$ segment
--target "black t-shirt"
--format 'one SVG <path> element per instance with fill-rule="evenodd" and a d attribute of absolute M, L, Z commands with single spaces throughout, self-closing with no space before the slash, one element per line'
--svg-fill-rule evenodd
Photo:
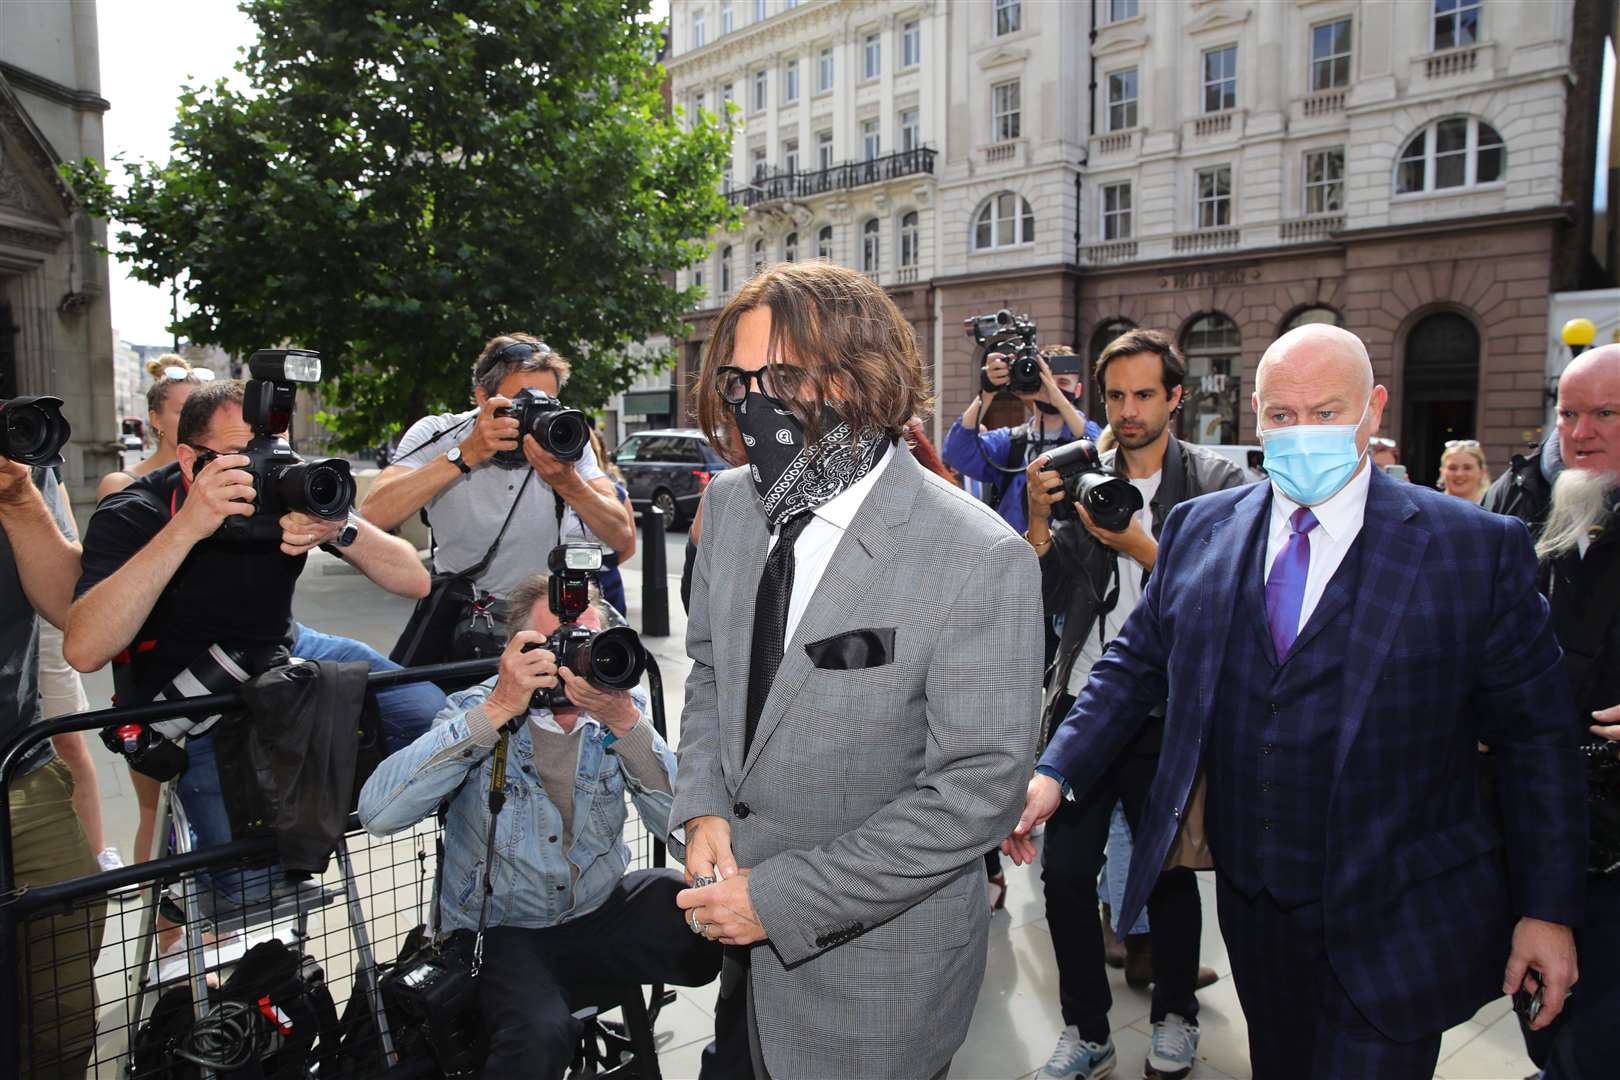
<path fill-rule="evenodd" d="M 283 555 L 275 541 L 230 542 L 215 536 L 195 544 L 162 593 L 130 647 L 138 700 L 148 700 L 210 645 L 292 645 L 291 597 L 307 557 Z M 100 502 L 91 518 L 83 540 L 82 573 L 75 590 L 76 599 L 116 572 L 167 525 L 186 497 L 178 463 L 151 472 Z"/>

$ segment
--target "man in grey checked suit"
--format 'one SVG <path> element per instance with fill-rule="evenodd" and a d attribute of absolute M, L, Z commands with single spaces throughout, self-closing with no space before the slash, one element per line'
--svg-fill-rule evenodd
<path fill-rule="evenodd" d="M 714 1050 L 726 1076 L 785 1079 L 943 1077 L 972 1017 L 985 965 L 989 917 L 981 854 L 1015 823 L 1037 738 L 1042 648 L 1039 570 L 1031 550 L 988 508 L 923 470 L 894 436 L 925 403 L 926 382 L 910 327 L 884 292 L 860 274 L 827 264 L 786 264 L 754 277 L 719 316 L 700 378 L 700 420 L 717 445 L 741 444 L 749 461 L 710 484 L 694 574 L 687 644 L 694 665 L 688 681 L 672 820 L 686 824 L 688 876 L 720 879 L 677 896 L 692 929 L 727 945 Z"/>

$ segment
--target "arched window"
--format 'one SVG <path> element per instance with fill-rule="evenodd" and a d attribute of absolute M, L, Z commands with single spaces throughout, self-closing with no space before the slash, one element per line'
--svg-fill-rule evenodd
<path fill-rule="evenodd" d="M 1182 333 L 1182 348 L 1187 364 L 1187 375 L 1184 384 L 1184 406 L 1180 412 L 1179 432 L 1184 441 L 1207 444 L 1237 444 L 1240 401 L 1241 330 L 1227 315 L 1218 312 L 1195 317 Z"/>
<path fill-rule="evenodd" d="M 788 234 L 784 240 L 783 251 L 783 261 L 790 263 L 798 262 L 799 246 L 799 237 L 797 231 Z"/>
<path fill-rule="evenodd" d="M 733 248 L 729 245 L 721 249 L 720 256 L 720 293 L 723 297 L 729 295 L 733 289 Z"/>
<path fill-rule="evenodd" d="M 1116 338 L 1135 327 L 1130 321 L 1120 318 L 1103 321 L 1093 333 L 1090 340 L 1089 357 L 1089 364 L 1094 367 L 1095 363 L 1105 348 Z"/>
<path fill-rule="evenodd" d="M 861 268 L 864 273 L 875 274 L 879 271 L 880 251 L 880 224 L 877 218 L 867 219 L 862 228 L 862 245 Z"/>
<path fill-rule="evenodd" d="M 1334 309 L 1323 306 L 1310 306 L 1297 311 L 1286 323 L 1282 329 L 1285 332 L 1305 325 L 1322 324 L 1337 326 L 1343 325 L 1340 316 Z"/>
<path fill-rule="evenodd" d="M 1479 379 L 1480 336 L 1473 322 L 1458 312 L 1442 311 L 1428 315 L 1414 325 L 1406 338 L 1401 388 L 1402 420 L 1401 429 L 1402 459 L 1414 481 L 1427 484 L 1438 478 L 1440 456 L 1447 441 L 1475 437 Z"/>
<path fill-rule="evenodd" d="M 919 214 L 915 211 L 904 214 L 899 220 L 899 265 L 903 268 L 913 268 L 918 265 L 920 252 Z"/>
<path fill-rule="evenodd" d="M 829 224 L 822 227 L 817 234 L 817 258 L 828 260 L 833 259 L 833 226 Z"/>
<path fill-rule="evenodd" d="M 759 274 L 765 267 L 765 244 L 763 238 L 755 240 L 752 246 L 752 261 L 751 266 L 752 274 Z"/>
<path fill-rule="evenodd" d="M 1034 243 L 1034 217 L 1029 201 L 1011 192 L 1002 192 L 988 199 L 975 216 L 973 246 L 975 251 L 984 251 Z"/>
<path fill-rule="evenodd" d="M 1434 122 L 1419 131 L 1403 147 L 1396 167 L 1395 194 L 1414 194 L 1500 182 L 1505 172 L 1505 145 L 1495 129 L 1474 117 L 1451 117 Z"/>

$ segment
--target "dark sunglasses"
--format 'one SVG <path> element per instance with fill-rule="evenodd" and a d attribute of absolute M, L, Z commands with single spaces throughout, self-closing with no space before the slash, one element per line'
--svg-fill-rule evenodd
<path fill-rule="evenodd" d="M 779 403 L 789 402 L 798 398 L 802 389 L 811 382 L 808 370 L 793 365 L 781 364 L 768 364 L 758 370 L 747 370 L 731 365 L 718 367 L 715 374 L 715 389 L 725 402 L 732 405 L 742 404 L 748 394 L 750 382 L 755 382 L 761 394 Z"/>
<path fill-rule="evenodd" d="M 536 356 L 550 355 L 553 351 L 544 343 L 515 342 L 505 346 L 489 356 L 478 368 L 477 374 L 480 376 L 488 372 L 499 364 L 521 362 Z"/>

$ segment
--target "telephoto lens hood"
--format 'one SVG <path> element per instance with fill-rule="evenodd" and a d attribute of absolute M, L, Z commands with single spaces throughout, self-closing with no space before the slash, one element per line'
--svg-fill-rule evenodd
<path fill-rule="evenodd" d="M 61 450 L 71 436 L 71 427 L 62 413 L 63 399 L 49 396 L 29 396 L 0 400 L 0 456 L 31 467 L 47 467 L 62 464 Z"/>

